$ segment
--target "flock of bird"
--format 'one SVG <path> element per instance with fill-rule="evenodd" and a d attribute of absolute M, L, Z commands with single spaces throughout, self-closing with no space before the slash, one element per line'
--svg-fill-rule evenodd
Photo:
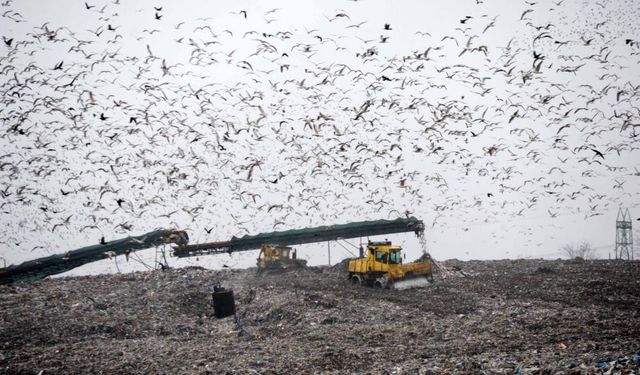
<path fill-rule="evenodd" d="M 222 240 L 234 235 L 355 221 L 415 216 L 426 219 L 429 230 L 461 222 L 515 220 L 542 212 L 546 221 L 570 212 L 582 220 L 616 209 L 623 202 L 638 202 L 640 168 L 640 38 L 635 20 L 639 13 L 633 2 L 581 3 L 580 17 L 567 8 L 569 0 L 523 2 L 516 17 L 485 13 L 487 3 L 470 1 L 467 13 L 447 29 L 406 30 L 407 25 L 364 20 L 366 1 L 345 1 L 344 9 L 328 9 L 316 29 L 293 27 L 281 17 L 286 8 L 261 12 L 239 9 L 218 18 L 200 14 L 173 22 L 169 3 L 135 11 L 135 23 L 121 17 L 128 6 L 115 1 L 93 1 L 75 5 L 90 28 L 65 24 L 58 18 L 36 25 L 22 14 L 20 2 L 6 0 L 1 4 L 0 95 L 0 217 L 3 255 L 22 259 L 69 250 L 73 239 L 80 245 L 163 228 L 188 229 L 191 239 Z M 503 25 L 513 25 L 514 34 L 506 37 Z M 133 33 L 131 23 L 141 27 Z"/>

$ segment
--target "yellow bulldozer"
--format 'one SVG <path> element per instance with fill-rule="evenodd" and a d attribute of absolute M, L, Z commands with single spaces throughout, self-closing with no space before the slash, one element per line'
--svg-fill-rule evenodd
<path fill-rule="evenodd" d="M 257 261 L 258 272 L 278 272 L 285 271 L 289 269 L 302 268 L 306 266 L 306 260 L 302 259 L 297 259 L 297 251 L 288 246 L 272 245 L 262 245 Z"/>
<path fill-rule="evenodd" d="M 382 288 L 405 289 L 415 287 L 422 287 L 427 285 L 433 280 L 432 269 L 432 263 L 428 254 L 423 255 L 421 258 L 413 262 L 403 264 L 402 250 L 401 246 L 394 245 L 389 241 L 373 242 L 369 241 L 365 255 L 361 249 L 361 258 L 353 259 L 348 262 L 348 276 L 350 281 L 354 284 L 367 285 Z"/>

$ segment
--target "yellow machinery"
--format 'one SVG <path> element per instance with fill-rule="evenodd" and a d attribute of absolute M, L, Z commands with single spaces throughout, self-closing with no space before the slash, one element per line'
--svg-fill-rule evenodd
<path fill-rule="evenodd" d="M 258 272 L 267 271 L 282 271 L 293 268 L 302 268 L 306 266 L 306 260 L 298 259 L 296 250 L 288 246 L 270 245 L 262 245 L 257 262 Z"/>
<path fill-rule="evenodd" d="M 355 284 L 360 284 L 385 288 L 403 289 L 411 287 L 423 286 L 432 280 L 432 264 L 429 256 L 425 255 L 418 260 L 407 264 L 403 264 L 402 247 L 394 245 L 390 241 L 376 242 L 370 241 L 367 246 L 367 251 L 362 258 L 350 260 L 348 264 L 349 279 Z"/>

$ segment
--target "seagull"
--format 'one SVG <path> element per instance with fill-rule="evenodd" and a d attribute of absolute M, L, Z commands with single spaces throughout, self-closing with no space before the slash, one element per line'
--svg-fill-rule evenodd
<path fill-rule="evenodd" d="M 52 234 L 58 226 L 63 226 L 67 227 L 68 226 L 70 218 L 74 215 L 71 215 L 67 217 L 62 223 L 58 223 L 53 226 L 51 230 Z"/>
<path fill-rule="evenodd" d="M 353 24 L 346 27 L 347 28 L 359 28 L 364 24 L 368 22 L 369 21 L 365 21 L 361 22 L 357 24 Z"/>
<path fill-rule="evenodd" d="M 596 157 L 597 156 L 602 158 L 603 159 L 604 159 L 604 155 L 602 154 L 603 153 L 597 150 L 598 149 L 590 148 L 595 154 L 594 157 Z"/>
<path fill-rule="evenodd" d="M 524 11 L 521 15 L 520 20 L 523 20 L 525 16 L 526 15 L 531 12 L 533 12 L 533 9 L 528 9 Z"/>

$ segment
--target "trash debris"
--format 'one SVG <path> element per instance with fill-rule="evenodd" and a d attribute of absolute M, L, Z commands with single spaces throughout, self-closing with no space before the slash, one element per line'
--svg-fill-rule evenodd
<path fill-rule="evenodd" d="M 630 262 L 623 267 L 608 261 L 501 260 L 497 261 L 444 261 L 439 264 L 451 272 L 445 277 L 436 271 L 433 284 L 421 289 L 392 290 L 355 287 L 344 277 L 346 265 L 295 270 L 275 275 L 256 275 L 256 269 L 211 271 L 196 267 L 150 272 L 48 279 L 31 283 L 0 286 L 0 373 L 120 373 L 135 374 L 164 373 L 376 373 L 416 374 L 423 373 L 524 374 L 545 373 L 640 373 L 637 314 L 640 309 L 640 293 L 635 282 L 640 275 L 640 262 Z M 212 294 L 232 291 L 233 299 L 224 303 L 232 319 L 215 319 L 212 307 Z M 538 269 L 554 269 L 549 274 Z M 464 270 L 466 278 L 455 269 Z"/>

